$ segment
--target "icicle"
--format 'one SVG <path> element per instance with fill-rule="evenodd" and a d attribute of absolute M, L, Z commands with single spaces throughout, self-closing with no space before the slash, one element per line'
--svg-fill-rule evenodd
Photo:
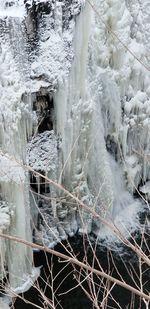
<path fill-rule="evenodd" d="M 0 309 L 10 309 L 9 305 L 5 302 L 5 300 L 1 298 L 0 301 Z"/>
<path fill-rule="evenodd" d="M 24 83 L 14 60 L 12 45 L 10 49 L 9 40 L 3 40 L 1 58 L 0 57 L 1 67 L 0 85 L 1 91 L 0 113 L 2 121 L 0 130 L 2 138 L 1 143 L 1 152 L 0 156 L 1 166 L 0 180 L 1 184 L 0 188 L 2 200 L 7 201 L 9 208 L 9 217 L 10 221 L 6 231 L 11 235 L 15 235 L 22 239 L 32 241 L 32 236 L 30 222 L 29 197 L 29 188 L 27 184 L 28 178 L 21 166 L 25 162 L 27 138 L 26 130 L 26 118 L 28 107 L 21 101 L 22 95 L 25 91 Z M 1 254 L 3 257 L 3 263 L 8 269 L 10 286 L 15 289 L 23 284 L 32 273 L 32 250 L 22 245 L 12 242 L 5 241 Z M 13 20 L 11 31 L 18 29 L 18 33 L 20 33 L 21 23 L 17 20 L 15 25 L 15 19 Z M 18 41 L 18 45 L 22 42 Z M 19 46 L 19 51 L 21 47 Z"/>
<path fill-rule="evenodd" d="M 14 211 L 14 215 L 11 220 L 9 228 L 9 234 L 24 239 L 31 241 L 32 238 L 30 224 L 30 214 L 28 202 L 29 198 L 27 189 L 23 183 L 4 182 L 6 183 L 1 183 L 3 197 L 7 200 L 8 203 L 16 206 L 10 211 Z M 6 247 L 8 259 L 8 269 L 10 274 L 9 277 L 10 284 L 12 288 L 16 288 L 24 283 L 26 274 L 32 274 L 32 250 L 23 245 L 18 244 L 10 241 Z M 24 274 L 24 277 L 21 275 Z M 25 206 L 26 203 L 26 208 Z"/>

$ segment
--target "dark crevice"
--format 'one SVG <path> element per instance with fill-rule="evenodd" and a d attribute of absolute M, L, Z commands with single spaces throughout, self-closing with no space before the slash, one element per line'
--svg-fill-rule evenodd
<path fill-rule="evenodd" d="M 37 93 L 36 98 L 33 103 L 33 111 L 35 111 L 37 115 L 38 121 L 38 133 L 42 133 L 46 131 L 50 131 L 54 129 L 54 104 L 53 97 L 51 97 L 47 94 L 48 95 L 42 95 L 38 94 Z"/>
<path fill-rule="evenodd" d="M 108 134 L 106 138 L 106 148 L 109 153 L 113 156 L 116 161 L 118 160 L 118 146 L 116 142 L 115 141 L 114 137 L 109 134 Z"/>
<path fill-rule="evenodd" d="M 145 200 L 146 205 L 149 201 L 150 202 L 149 196 L 147 191 L 147 193 L 143 193 L 141 190 L 141 187 L 145 186 L 147 184 L 145 183 L 149 181 L 149 179 L 145 180 L 143 180 L 142 176 L 141 179 L 138 185 L 138 187 L 136 191 L 135 191 L 133 195 L 135 199 L 136 198 L 141 198 L 143 202 Z"/>
<path fill-rule="evenodd" d="M 50 4 L 50 1 L 43 2 L 39 3 L 37 3 L 33 0 L 32 2 L 32 6 L 30 5 L 29 4 L 27 0 L 24 0 L 27 12 L 27 20 L 30 24 L 27 23 L 27 32 L 30 38 L 31 35 L 38 39 L 38 32 L 41 21 L 43 16 L 46 15 L 50 15 L 51 21 L 53 16 L 54 18 L 53 0 Z M 31 34 L 30 32 L 30 28 L 31 29 L 33 30 Z M 29 25 L 29 30 L 28 28 Z"/>
<path fill-rule="evenodd" d="M 14 6 L 15 4 L 15 2 L 13 1 L 8 0 L 7 2 L 6 0 L 5 7 L 5 8 Z"/>
<path fill-rule="evenodd" d="M 50 193 L 50 188 L 49 183 L 47 183 L 45 179 L 41 176 L 40 175 L 37 180 L 37 177 L 33 174 L 35 173 L 30 173 L 30 185 L 32 190 L 38 194 L 43 195 L 49 193 Z M 45 173 L 41 171 L 37 171 L 42 175 L 45 176 Z"/>

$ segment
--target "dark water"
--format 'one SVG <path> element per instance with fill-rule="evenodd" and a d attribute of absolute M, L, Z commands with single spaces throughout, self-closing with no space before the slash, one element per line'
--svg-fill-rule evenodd
<path fill-rule="evenodd" d="M 52 293 L 51 289 L 48 285 L 52 286 L 52 279 L 49 272 L 52 270 L 53 278 L 55 278 L 53 285 L 54 290 L 58 288 L 55 301 L 56 308 L 73 309 L 90 309 L 95 308 L 93 305 L 93 301 L 89 300 L 85 293 L 80 286 L 68 292 L 67 291 L 76 286 L 77 282 L 75 278 L 80 278 L 80 282 L 84 279 L 85 273 L 78 268 L 64 262 L 56 257 L 52 257 L 51 255 L 47 255 L 43 252 L 36 252 L 34 257 L 35 265 L 36 266 L 44 265 L 41 271 L 41 276 L 38 281 L 41 290 L 43 291 L 47 298 L 52 299 Z M 120 248 L 115 252 L 102 245 L 101 246 L 97 246 L 96 253 L 98 260 L 94 262 L 94 267 L 99 268 L 98 263 L 100 263 L 102 268 L 109 273 L 120 280 L 120 273 L 126 283 L 130 284 L 135 287 L 139 282 L 139 271 L 138 262 L 136 256 L 126 248 L 125 250 Z M 107 303 L 104 308 L 117 308 L 144 309 L 145 306 L 142 300 L 138 297 L 132 294 L 126 290 L 116 285 L 107 299 L 108 299 Z M 66 241 L 64 244 L 68 249 L 70 251 L 70 245 L 80 261 L 85 261 L 85 254 L 87 257 L 88 263 L 92 265 L 93 259 L 93 253 L 89 241 L 85 238 L 77 236 L 69 239 L 69 246 Z M 87 292 L 98 293 L 99 307 L 100 309 L 100 304 L 106 294 L 104 294 L 103 283 L 109 287 L 113 286 L 110 282 L 106 282 L 106 280 L 101 281 L 95 274 L 92 279 L 95 281 L 95 291 L 90 282 L 88 285 L 87 280 L 83 282 L 83 287 Z M 43 300 L 35 288 L 32 288 L 22 296 L 29 301 L 42 307 L 43 309 Z M 150 290 L 150 271 L 144 263 L 141 270 L 145 272 L 143 277 L 144 287 L 144 291 Z M 32 309 L 36 307 L 17 298 L 14 308 L 17 309 Z M 55 249 L 63 253 L 67 253 L 60 243 Z M 93 239 L 92 244 L 93 248 L 95 248 L 95 242 Z M 59 294 L 64 293 L 63 296 Z"/>

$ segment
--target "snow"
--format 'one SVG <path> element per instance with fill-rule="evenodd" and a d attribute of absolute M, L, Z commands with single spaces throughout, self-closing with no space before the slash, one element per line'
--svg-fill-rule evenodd
<path fill-rule="evenodd" d="M 40 170 L 46 173 L 47 173 L 51 170 L 55 170 L 57 163 L 57 146 L 58 144 L 54 131 L 44 131 L 46 132 L 36 135 L 28 144 L 28 150 L 27 148 L 28 158 L 27 163 L 36 171 Z"/>
<path fill-rule="evenodd" d="M 20 10 L 20 7 L 17 11 L 16 8 L 9 8 L 11 9 L 0 10 L 0 18 L 5 18 L 9 16 L 9 17 L 16 18 L 24 18 L 25 12 L 25 10 L 23 9 Z"/>
<path fill-rule="evenodd" d="M 4 0 L 1 0 L 0 3 L 0 18 L 12 17 L 15 18 L 24 18 L 24 17 L 26 13 L 25 9 L 24 2 L 23 0 L 16 1 L 6 0 L 8 1 Z M 13 2 L 13 6 L 12 4 Z"/>
<path fill-rule="evenodd" d="M 31 78 L 37 78 L 42 76 L 45 81 L 52 85 L 52 90 L 54 90 L 57 86 L 58 80 L 62 81 L 68 70 L 70 66 L 70 62 L 67 60 L 67 56 L 66 52 L 67 46 L 65 46 L 65 41 L 62 40 L 61 36 L 54 31 L 49 31 L 49 36 L 47 40 L 41 43 L 40 47 L 39 47 L 41 51 L 40 55 L 38 55 L 38 62 L 36 58 L 35 61 L 31 66 Z"/>

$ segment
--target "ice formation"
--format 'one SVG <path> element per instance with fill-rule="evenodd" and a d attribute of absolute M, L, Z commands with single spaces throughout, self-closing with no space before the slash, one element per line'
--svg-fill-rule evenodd
<path fill-rule="evenodd" d="M 150 166 L 150 98 L 149 47 L 150 9 L 147 0 L 93 0 L 93 8 L 90 1 L 78 0 L 53 1 L 35 0 L 0 1 L 0 148 L 0 231 L 31 240 L 51 246 L 77 231 L 101 233 L 100 223 L 92 218 L 88 212 L 79 209 L 78 204 L 54 184 L 54 181 L 66 188 L 88 206 L 93 208 L 103 217 L 108 217 L 117 222 L 123 217 L 122 212 L 127 209 L 134 215 L 133 209 L 143 207 L 141 203 L 134 200 L 133 196 L 139 188 L 141 193 L 149 196 Z M 32 276 L 32 251 L 24 246 L 0 240 L 1 249 L 0 268 L 2 278 L 5 274 L 8 267 L 10 285 L 15 289 L 23 285 L 22 274 Z M 28 165 L 30 169 L 25 169 L 23 165 Z"/>
<path fill-rule="evenodd" d="M 0 309 L 9 309 L 10 308 L 8 304 L 3 301 L 3 299 L 0 299 Z"/>

